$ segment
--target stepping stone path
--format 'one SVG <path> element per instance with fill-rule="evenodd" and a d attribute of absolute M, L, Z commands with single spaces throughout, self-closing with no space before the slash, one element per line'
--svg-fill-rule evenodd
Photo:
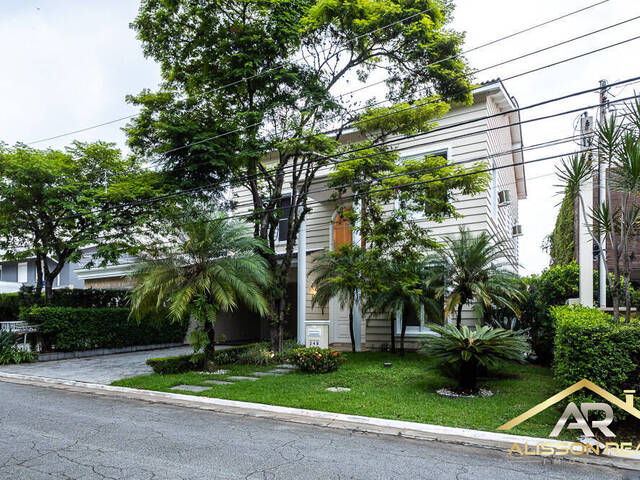
<path fill-rule="evenodd" d="M 325 390 L 332 392 L 346 392 L 351 391 L 351 389 L 346 387 L 330 387 Z"/>
<path fill-rule="evenodd" d="M 205 380 L 204 383 L 212 384 L 217 385 L 229 385 L 233 384 L 233 382 L 218 380 Z"/>
<path fill-rule="evenodd" d="M 180 390 L 194 392 L 202 392 L 210 389 L 211 387 L 181 384 L 170 388 L 172 389 L 170 390 Z"/>
<path fill-rule="evenodd" d="M 251 374 L 258 377 L 267 376 L 281 376 L 281 374 L 279 373 L 268 371 L 270 372 L 254 372 Z"/>
<path fill-rule="evenodd" d="M 271 373 L 280 373 L 278 374 L 286 373 L 290 373 L 294 370 L 293 369 L 287 368 L 277 368 L 269 371 Z"/>
<path fill-rule="evenodd" d="M 290 364 L 280 364 L 275 366 L 278 368 L 284 368 L 293 370 L 298 369 L 298 367 L 294 365 Z"/>
<path fill-rule="evenodd" d="M 243 380 L 256 381 L 260 379 L 255 377 L 241 376 L 228 376 L 230 377 L 226 377 L 230 380 Z"/>

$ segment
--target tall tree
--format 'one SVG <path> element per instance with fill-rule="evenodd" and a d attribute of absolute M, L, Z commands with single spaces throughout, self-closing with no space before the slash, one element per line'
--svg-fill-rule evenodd
<path fill-rule="evenodd" d="M 91 262 L 115 262 L 123 251 L 132 251 L 136 242 L 136 233 L 153 219 L 154 208 L 142 201 L 161 192 L 160 177 L 141 168 L 139 163 L 133 159 L 125 159 L 113 145 L 104 142 L 88 143 L 75 142 L 64 151 L 34 149 L 21 144 L 11 148 L 4 146 L 0 149 L 0 249 L 5 250 L 4 258 L 17 260 L 31 256 L 35 256 L 38 264 L 38 289 L 44 280 L 46 300 L 51 298 L 54 281 L 68 262 L 78 260 L 82 253 L 82 248 L 92 244 L 98 248 Z"/>
<path fill-rule="evenodd" d="M 132 314 L 138 317 L 150 310 L 163 308 L 168 305 L 169 315 L 175 322 L 188 321 L 191 315 L 196 319 L 198 328 L 191 334 L 194 350 L 204 349 L 206 361 L 212 361 L 215 348 L 215 324 L 218 313 L 232 311 L 243 305 L 262 315 L 267 313 L 269 305 L 264 293 L 271 281 L 268 263 L 258 253 L 265 249 L 263 241 L 254 237 L 249 226 L 245 223 L 226 219 L 224 214 L 217 213 L 199 217 L 186 223 L 182 220 L 171 225 L 167 228 L 168 247 L 149 249 L 133 276 L 138 282 L 132 293 Z"/>
<path fill-rule="evenodd" d="M 130 146 L 139 156 L 160 162 L 171 181 L 185 187 L 218 184 L 209 192 L 219 191 L 220 180 L 232 177 L 250 192 L 256 236 L 266 239 L 271 250 L 275 251 L 277 225 L 284 215 L 288 222 L 284 255 L 265 254 L 274 273 L 276 288 L 272 289 L 271 339 L 274 350 L 280 350 L 287 302 L 286 282 L 300 225 L 309 212 L 308 195 L 318 171 L 348 148 L 342 143 L 345 130 L 361 117 L 361 106 L 371 105 L 372 95 L 340 95 L 346 86 L 364 84 L 372 73 L 379 71 L 387 75 L 387 100 L 412 107 L 404 115 L 390 107 L 375 110 L 376 115 L 391 113 L 398 114 L 388 127 L 388 133 L 427 130 L 434 125 L 430 120 L 446 109 L 448 102 L 471 102 L 467 64 L 459 57 L 463 36 L 447 27 L 454 7 L 450 0 L 386 0 L 355 3 L 346 1 L 256 0 L 144 0 L 132 25 L 142 42 L 144 54 L 160 63 L 163 80 L 159 92 L 145 91 L 128 99 L 143 110 L 128 127 Z M 286 210 L 283 194 L 288 191 Z M 332 135 L 323 134 L 332 127 Z"/>

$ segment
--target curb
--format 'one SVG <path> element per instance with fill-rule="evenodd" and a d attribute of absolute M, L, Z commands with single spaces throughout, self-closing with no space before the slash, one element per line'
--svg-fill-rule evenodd
<path fill-rule="evenodd" d="M 505 452 L 509 452 L 514 443 L 533 445 L 539 442 L 543 442 L 548 445 L 566 446 L 569 442 L 541 438 L 521 436 L 451 427 L 328 412 L 239 401 L 137 389 L 68 380 L 0 372 L 0 381 L 12 383 L 44 387 L 76 392 L 190 408 L 216 412 L 277 420 L 309 425 L 399 437 L 492 449 Z M 640 471 L 640 455 L 611 454 L 606 456 L 602 455 L 577 455 L 548 457 L 553 461 L 560 460 L 604 467 L 612 467 L 630 470 Z M 515 456 L 516 460 L 525 457 Z"/>

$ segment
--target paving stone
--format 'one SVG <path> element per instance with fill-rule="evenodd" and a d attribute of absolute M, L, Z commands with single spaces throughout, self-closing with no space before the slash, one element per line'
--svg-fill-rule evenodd
<path fill-rule="evenodd" d="M 228 376 L 230 377 L 226 377 L 230 380 L 243 380 L 256 381 L 260 379 L 255 377 L 239 376 Z"/>
<path fill-rule="evenodd" d="M 209 390 L 211 387 L 181 384 L 170 388 L 172 389 L 170 390 L 180 390 L 194 392 L 202 392 L 206 390 Z"/>
<path fill-rule="evenodd" d="M 280 373 L 270 372 L 254 372 L 251 374 L 258 377 L 267 376 L 281 376 L 281 374 Z"/>
<path fill-rule="evenodd" d="M 294 370 L 299 368 L 298 367 L 294 365 L 290 364 L 280 364 L 275 366 L 278 368 L 283 368 L 290 369 Z"/>
<path fill-rule="evenodd" d="M 233 384 L 233 382 L 218 380 L 205 380 L 204 383 L 212 384 L 217 385 L 229 385 Z"/>
<path fill-rule="evenodd" d="M 325 390 L 332 392 L 346 392 L 351 391 L 351 389 L 346 387 L 330 387 Z"/>
<path fill-rule="evenodd" d="M 291 373 L 292 371 L 292 369 L 286 368 L 277 368 L 269 371 L 269 372 L 274 373 Z"/>

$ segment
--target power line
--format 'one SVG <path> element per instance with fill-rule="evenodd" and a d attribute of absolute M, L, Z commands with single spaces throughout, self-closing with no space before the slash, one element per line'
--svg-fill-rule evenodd
<path fill-rule="evenodd" d="M 399 139 L 393 139 L 369 146 L 356 148 L 324 159 L 335 158 L 352 153 L 406 141 L 412 139 L 434 134 L 446 130 L 502 116 L 511 113 L 518 112 L 574 97 L 600 89 L 590 89 L 539 102 L 534 104 L 491 115 L 452 124 L 426 132 L 405 136 Z M 161 196 L 153 197 L 134 202 L 125 202 L 111 207 L 107 210 L 158 202 L 184 195 L 201 192 L 214 188 L 236 185 L 243 178 L 221 183 L 216 182 L 202 186 L 184 190 Z M 466 133 L 446 138 L 450 141 L 524 124 L 548 119 L 596 107 L 600 104 L 594 104 L 526 120 L 520 120 L 503 125 L 499 125 L 470 133 Z M 333 163 L 335 164 L 342 163 L 389 153 L 401 151 L 408 148 L 414 148 L 410 146 L 405 148 L 399 148 L 395 150 L 378 152 L 357 157 L 347 158 Z M 106 210 L 95 210 L 82 214 L 70 215 L 60 219 L 67 220 L 81 217 L 88 214 L 101 212 Z M 615 100 L 611 103 L 618 103 L 638 98 L 638 95 Z M 419 145 L 423 146 L 442 142 L 441 139 Z M 270 202 L 283 199 L 284 197 L 266 199 Z M 626 81 L 634 81 L 640 77 L 636 77 Z"/>
<path fill-rule="evenodd" d="M 545 21 L 485 43 L 429 64 L 426 66 L 432 66 L 461 56 L 515 37 L 541 27 L 583 12 L 610 1 L 608 0 L 603 0 Z M 39 139 L 26 144 L 31 145 L 68 136 L 122 121 L 135 117 L 139 113 L 135 113 L 95 125 L 45 138 Z M 339 98 L 386 82 L 387 78 L 353 90 L 337 96 Z M 231 86 L 247 79 L 240 80 L 202 93 L 200 95 Z M 255 75 L 258 76 L 268 73 L 266 71 Z M 356 38 L 360 38 L 368 34 L 363 34 Z M 310 108 L 319 106 L 317 103 Z M 397 22 L 395 22 L 389 26 L 394 26 Z M 405 19 L 412 18 L 416 14 Z"/>

